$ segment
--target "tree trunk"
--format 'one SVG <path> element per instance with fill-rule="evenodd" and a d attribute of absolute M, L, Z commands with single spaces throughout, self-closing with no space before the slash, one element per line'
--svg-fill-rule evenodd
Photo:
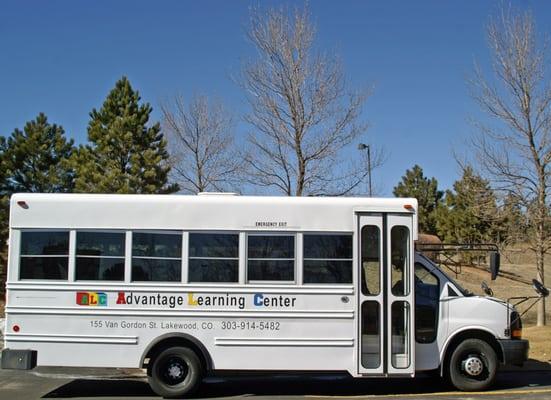
<path fill-rule="evenodd" d="M 544 277 L 544 260 L 545 252 L 543 240 L 543 236 L 544 222 L 539 222 L 537 231 L 536 256 L 537 279 L 543 284 L 545 284 Z M 542 326 L 546 325 L 545 302 L 545 298 L 542 298 L 539 302 L 537 306 L 537 326 Z"/>
<path fill-rule="evenodd" d="M 537 306 L 537 326 L 545 326 L 546 324 L 546 303 L 545 305 L 546 298 L 541 298 Z M 543 279 L 543 275 L 538 272 L 538 280 L 542 281 Z"/>
<path fill-rule="evenodd" d="M 295 143 L 297 159 L 298 168 L 296 192 L 296 196 L 303 196 L 304 192 L 304 185 L 306 174 L 306 166 L 303 155 L 300 141 L 298 138 L 300 137 L 297 132 Z"/>
<path fill-rule="evenodd" d="M 545 284 L 544 274 L 545 246 L 546 233 L 545 230 L 545 223 L 548 215 L 546 201 L 545 171 L 540 166 L 539 173 L 538 211 L 537 212 L 538 218 L 536 232 L 536 257 L 537 279 L 543 284 Z M 545 298 L 541 298 L 537 306 L 537 326 L 546 326 L 545 302 Z"/>

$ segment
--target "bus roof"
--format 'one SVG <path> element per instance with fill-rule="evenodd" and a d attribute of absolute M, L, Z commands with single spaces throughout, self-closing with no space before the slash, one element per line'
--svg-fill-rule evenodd
<path fill-rule="evenodd" d="M 343 231 L 352 232 L 354 228 L 354 214 L 359 212 L 382 213 L 412 213 L 414 217 L 414 228 L 416 232 L 417 216 L 417 200 L 410 198 L 323 197 L 249 196 L 241 196 L 224 194 L 195 195 L 141 195 L 119 194 L 72 194 L 18 193 L 11 196 L 10 224 L 11 228 L 92 229 L 204 230 L 236 230 Z"/>

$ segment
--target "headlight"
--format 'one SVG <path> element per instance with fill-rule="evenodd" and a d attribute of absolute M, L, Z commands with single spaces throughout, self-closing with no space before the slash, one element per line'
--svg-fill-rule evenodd
<path fill-rule="evenodd" d="M 522 322 L 519 314 L 515 311 L 513 311 L 510 315 L 510 325 L 511 339 L 521 339 L 522 337 Z"/>

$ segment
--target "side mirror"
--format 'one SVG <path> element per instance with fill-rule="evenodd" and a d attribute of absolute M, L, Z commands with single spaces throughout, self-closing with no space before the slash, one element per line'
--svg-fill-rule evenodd
<path fill-rule="evenodd" d="M 537 294 L 541 297 L 545 297 L 549 296 L 549 291 L 542 283 L 535 279 L 532 280 L 532 285 Z"/>
<path fill-rule="evenodd" d="M 485 281 L 484 280 L 481 284 L 481 288 L 487 296 L 493 297 L 494 294 L 492 289 L 489 287 Z"/>
<path fill-rule="evenodd" d="M 497 252 L 491 252 L 490 255 L 490 264 L 491 280 L 495 280 L 497 277 L 499 273 L 500 267 L 500 254 Z"/>

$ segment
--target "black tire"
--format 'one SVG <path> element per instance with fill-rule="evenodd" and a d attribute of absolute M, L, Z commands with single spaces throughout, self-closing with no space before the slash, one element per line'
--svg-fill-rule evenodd
<path fill-rule="evenodd" d="M 484 341 L 479 339 L 466 339 L 455 348 L 449 359 L 449 364 L 447 369 L 449 382 L 459 390 L 464 391 L 482 391 L 488 389 L 495 381 L 498 363 L 497 357 L 495 352 L 491 345 Z"/>
<path fill-rule="evenodd" d="M 196 353 L 191 349 L 184 347 L 171 347 L 162 351 L 156 356 L 155 356 L 149 369 L 148 382 L 155 393 L 166 398 L 172 398 L 181 397 L 192 392 L 196 389 L 201 380 L 203 369 L 200 361 Z"/>

